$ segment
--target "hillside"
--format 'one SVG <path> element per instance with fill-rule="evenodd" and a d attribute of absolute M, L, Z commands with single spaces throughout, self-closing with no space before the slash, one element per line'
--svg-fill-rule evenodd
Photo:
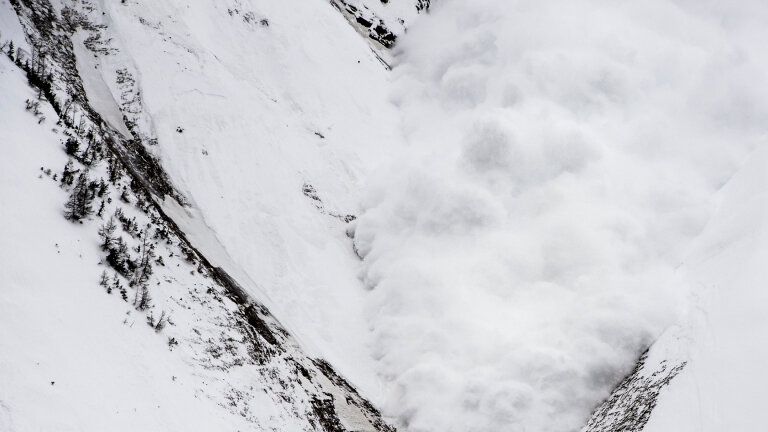
<path fill-rule="evenodd" d="M 75 430 L 408 432 L 758 430 L 761 424 L 763 340 L 768 327 L 763 316 L 765 182 L 768 56 L 761 52 L 768 7 L 750 0 L 731 5 L 670 0 L 628 5 L 565 1 L 304 0 L 291 4 L 261 0 L 188 1 L 0 0 L 0 426 L 0 431 Z"/>

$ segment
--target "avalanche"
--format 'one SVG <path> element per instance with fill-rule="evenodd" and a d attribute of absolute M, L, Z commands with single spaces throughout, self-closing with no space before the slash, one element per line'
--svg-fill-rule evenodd
<path fill-rule="evenodd" d="M 717 274 L 703 279 L 698 236 L 709 231 L 724 187 L 765 140 L 768 105 L 765 82 L 768 59 L 757 42 L 767 36 L 760 24 L 768 11 L 762 2 L 739 2 L 723 6 L 712 2 L 653 1 L 640 3 L 592 1 L 445 1 L 433 6 L 431 15 L 401 38 L 394 67 L 393 103 L 401 110 L 407 146 L 391 166 L 380 169 L 371 182 L 354 233 L 356 249 L 361 253 L 375 359 L 390 388 L 384 407 L 412 431 L 575 431 L 632 367 L 639 356 L 668 326 L 683 325 L 664 338 L 659 349 L 668 353 L 666 371 L 688 360 L 686 337 L 706 345 L 706 333 L 712 331 L 724 340 L 691 360 L 691 374 L 730 377 L 731 361 L 759 376 L 741 336 L 729 333 L 723 314 L 751 308 L 739 299 L 722 311 L 699 303 L 711 295 L 709 287 L 734 270 L 719 259 L 704 260 L 718 268 Z M 733 378 L 749 389 L 747 376 L 700 381 L 712 393 L 701 397 L 701 422 L 713 430 L 758 424 L 756 409 L 742 415 L 754 402 L 721 401 L 715 389 L 721 384 L 739 394 Z M 738 299 L 760 298 L 746 283 L 732 287 Z M 711 319 L 712 324 L 691 337 L 692 321 Z M 755 319 L 736 328 L 767 329 Z M 721 281 L 716 297 L 728 296 L 731 288 Z M 698 423 L 687 417 L 666 431 Z M 735 252 L 745 263 L 753 260 L 750 252 Z M 760 178 L 748 177 L 752 188 L 761 188 Z M 759 284 L 765 274 L 756 273 L 748 283 Z M 696 307 L 704 308 L 702 319 L 691 315 Z"/>
<path fill-rule="evenodd" d="M 757 430 L 768 420 L 762 415 L 765 349 L 764 289 L 766 125 L 768 121 L 768 54 L 763 54 L 768 6 L 759 1 L 650 0 L 645 2 L 497 0 L 301 0 L 291 3 L 256 0 L 191 1 L 0 0 L 0 427 L 0 431 L 67 430 L 229 430 L 402 432 Z M 93 206 L 66 220 L 65 203 L 75 194 Z"/>

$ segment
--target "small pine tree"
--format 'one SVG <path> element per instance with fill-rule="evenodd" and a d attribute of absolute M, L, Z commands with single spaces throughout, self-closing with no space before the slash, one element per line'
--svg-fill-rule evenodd
<path fill-rule="evenodd" d="M 13 41 L 10 41 L 8 46 L 7 49 L 7 55 L 12 61 L 16 60 L 14 58 L 14 53 L 15 49 L 14 46 Z"/>
<path fill-rule="evenodd" d="M 99 285 L 105 287 L 108 285 L 109 285 L 109 278 L 107 275 L 107 271 L 105 270 L 101 272 L 101 279 L 99 279 Z"/>
<path fill-rule="evenodd" d="M 75 168 L 71 160 L 67 162 L 64 168 L 61 179 L 61 185 L 72 185 L 74 178 L 74 174 L 78 171 L 74 169 Z"/>
<path fill-rule="evenodd" d="M 79 145 L 78 141 L 71 137 L 70 136 L 65 143 L 65 152 L 69 155 L 75 157 L 77 157 L 77 153 L 79 152 Z"/>
<path fill-rule="evenodd" d="M 154 327 L 155 331 L 158 333 L 162 331 L 165 327 L 167 323 L 167 319 L 165 311 L 162 311 L 160 316 L 157 321 L 157 322 Z"/>
<path fill-rule="evenodd" d="M 102 241 L 101 246 L 103 250 L 107 251 L 111 250 L 115 241 L 114 235 L 116 228 L 113 217 L 110 217 L 104 225 L 99 228 L 98 233 Z"/>
<path fill-rule="evenodd" d="M 108 160 L 108 179 L 112 184 L 116 184 L 122 175 L 122 171 L 120 163 L 116 157 L 111 156 Z"/>
<path fill-rule="evenodd" d="M 108 264 L 119 273 L 124 275 L 128 274 L 128 271 L 131 266 L 129 265 L 128 248 L 124 240 L 120 236 L 114 238 L 108 250 L 108 253 L 106 259 Z"/>
<path fill-rule="evenodd" d="M 101 198 L 105 195 L 106 192 L 108 187 L 106 183 L 103 178 L 100 178 L 98 192 L 97 191 L 97 196 Z"/>
<path fill-rule="evenodd" d="M 134 301 L 134 305 L 136 309 L 142 311 L 148 309 L 151 305 L 151 298 L 147 284 L 143 284 L 138 287 Z"/>
<path fill-rule="evenodd" d="M 142 244 L 138 247 L 139 259 L 136 273 L 135 274 L 132 283 L 142 285 L 146 284 L 152 273 L 152 261 L 155 257 L 154 246 L 149 239 L 148 230 L 146 229 L 142 231 Z"/>
<path fill-rule="evenodd" d="M 111 287 L 109 283 L 109 279 L 107 275 L 106 271 L 102 271 L 100 278 L 100 280 L 99 285 L 103 287 L 107 290 L 108 293 L 111 293 Z"/>
<path fill-rule="evenodd" d="M 112 289 L 119 291 L 123 300 L 127 302 L 128 301 L 127 292 L 124 286 L 120 283 L 119 278 L 117 274 L 116 273 L 113 277 L 113 281 L 108 291 L 111 292 Z"/>
<path fill-rule="evenodd" d="M 65 216 L 71 221 L 79 221 L 93 212 L 92 205 L 93 196 L 92 192 L 89 188 L 89 184 L 87 172 L 83 172 L 79 176 L 68 201 L 65 205 Z"/>

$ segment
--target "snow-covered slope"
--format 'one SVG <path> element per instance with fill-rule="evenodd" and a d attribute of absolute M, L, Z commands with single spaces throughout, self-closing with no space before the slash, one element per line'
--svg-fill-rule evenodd
<path fill-rule="evenodd" d="M 3 326 L 0 341 L 0 427 L 5 431 L 58 430 L 335 430 L 387 430 L 376 412 L 326 362 L 306 357 L 296 343 L 262 307 L 248 303 L 228 277 L 196 252 L 172 222 L 152 207 L 145 192 L 122 175 L 108 180 L 119 165 L 112 156 L 96 153 L 93 162 L 83 163 L 89 153 L 65 154 L 63 142 L 78 136 L 71 127 L 53 123 L 58 114 L 45 102 L 28 111 L 24 101 L 38 98 L 19 69 L 5 57 L 0 59 L 1 93 L 0 137 L 7 155 L 1 166 L 3 188 L 0 196 L 5 204 L 0 215 L 3 241 L 16 246 L 2 249 L 0 314 Z M 59 169 L 68 159 L 99 188 L 99 180 L 107 192 L 95 192 L 93 214 L 80 222 L 64 219 L 64 204 L 79 184 L 68 185 Z M 127 242 L 130 257 L 139 265 L 137 272 L 122 273 L 112 262 L 97 229 L 110 219 L 118 226 L 110 243 Z M 147 253 L 151 260 L 146 282 L 138 276 Z"/>
<path fill-rule="evenodd" d="M 2 426 L 11 430 L 68 429 L 109 430 L 390 430 L 376 411 L 329 363 L 306 352 L 263 305 L 269 299 L 240 273 L 194 207 L 182 208 L 190 199 L 176 191 L 156 158 L 153 118 L 144 115 L 141 94 L 128 67 L 118 63 L 117 52 L 103 37 L 104 26 L 89 20 L 93 4 L 63 5 L 37 1 L 2 5 L 3 22 L 12 23 L 3 34 L 23 49 L 2 58 L 2 142 L 9 157 L 3 158 L 3 199 L 18 206 L 2 208 L 3 240 L 21 248 L 3 248 L 2 345 Z M 121 67 L 111 70 L 100 61 L 99 55 L 107 56 Z M 298 182 L 297 191 L 302 203 L 314 201 L 304 196 L 304 183 Z M 330 209 L 321 215 L 343 225 L 344 216 L 329 216 Z M 115 73 L 111 82 L 101 69 Z M 320 214 L 313 204 L 306 213 Z M 341 28 L 352 31 L 340 16 Z M 18 15 L 21 25 L 9 18 Z"/>
<path fill-rule="evenodd" d="M 360 366 L 367 362 L 359 329 L 366 327 L 355 305 L 360 304 L 355 258 L 344 232 L 344 222 L 334 215 L 344 216 L 357 210 L 351 196 L 367 168 L 385 157 L 401 141 L 393 135 L 395 112 L 386 102 L 386 72 L 367 41 L 359 37 L 338 12 L 327 3 L 309 1 L 294 9 L 275 2 L 178 2 L 106 3 L 107 36 L 121 52 L 104 60 L 132 65 L 143 98 L 142 113 L 148 120 L 147 134 L 158 139 L 157 148 L 167 172 L 198 214 L 189 235 L 201 237 L 199 243 L 205 253 L 229 271 L 251 291 L 259 294 L 310 347 L 327 356 L 332 362 Z M 312 186 L 323 203 L 323 212 L 304 192 L 305 186 Z M 248 13 L 257 16 L 257 22 L 247 22 Z M 374 374 L 353 376 L 356 382 Z"/>
<path fill-rule="evenodd" d="M 768 413 L 764 411 L 766 377 L 765 362 L 768 358 L 768 327 L 766 323 L 765 305 L 768 299 L 765 288 L 768 272 L 765 265 L 768 249 L 766 219 L 768 208 L 768 149 L 764 146 L 752 154 L 741 168 L 719 192 L 717 211 L 702 235 L 696 242 L 685 264 L 685 270 L 699 288 L 690 316 L 691 330 L 687 340 L 677 341 L 686 349 L 690 364 L 659 401 L 659 405 L 646 430 L 656 432 L 673 430 L 684 431 L 761 430 L 768 424 Z"/>
<path fill-rule="evenodd" d="M 190 1 L 0 0 L 0 144 L 2 148 L 0 198 L 0 430 L 240 430 L 319 431 L 479 431 L 756 430 L 764 421 L 759 417 L 762 347 L 744 343 L 767 329 L 759 311 L 762 254 L 764 138 L 768 106 L 763 74 L 768 62 L 760 47 L 767 7 L 746 0 L 731 8 L 718 3 L 660 0 L 629 5 L 590 1 L 302 0 L 292 3 L 257 0 Z"/>
<path fill-rule="evenodd" d="M 88 225 L 74 225 L 61 216 L 68 195 L 50 172 L 58 173 L 68 159 L 60 142 L 67 137 L 54 124 L 55 112 L 43 104 L 40 114 L 48 118 L 42 123 L 23 107 L 25 99 L 35 99 L 35 92 L 27 86 L 25 76 L 4 56 L 0 61 L 0 87 L 3 96 L 1 101 L 0 136 L 6 157 L 2 158 L 1 214 L 3 247 L 0 253 L 2 289 L 0 308 L 2 323 L 0 342 L 0 429 L 8 431 L 55 430 L 128 430 L 161 428 L 167 430 L 203 430 L 245 427 L 246 423 L 218 408 L 215 401 L 202 397 L 195 388 L 203 377 L 195 377 L 182 356 L 169 353 L 168 334 L 186 340 L 174 329 L 158 336 L 144 323 L 145 317 L 119 298 L 119 288 L 109 295 L 100 287 L 97 263 L 102 260 L 95 231 Z M 155 293 L 156 301 L 165 311 L 171 296 L 182 294 L 179 289 L 163 294 Z M 174 322 L 185 320 L 178 312 Z M 175 277 L 166 273 L 159 280 Z M 186 267 L 175 275 L 188 273 Z"/>
<path fill-rule="evenodd" d="M 83 2 L 52 2 L 53 8 L 74 17 L 73 51 L 77 54 L 76 67 L 92 105 L 113 127 L 124 133 L 120 114 L 133 135 L 142 138 L 144 150 L 159 156 L 172 181 L 191 207 L 181 211 L 171 200 L 163 205 L 185 226 L 190 237 L 216 265 L 222 266 L 277 313 L 316 354 L 323 354 L 372 391 L 378 389 L 374 372 L 359 373 L 369 358 L 359 329 L 367 327 L 360 315 L 361 292 L 356 276 L 357 257 L 352 253 L 342 219 L 357 209 L 351 197 L 365 171 L 382 160 L 401 141 L 395 134 L 395 110 L 386 101 L 386 68 L 375 51 L 382 48 L 360 37 L 331 4 L 310 1 L 295 10 L 273 2 L 236 2 L 216 2 Z M 86 48 L 82 42 L 88 39 L 99 41 L 96 49 Z M 322 207 L 304 191 L 309 187 L 322 202 Z"/>

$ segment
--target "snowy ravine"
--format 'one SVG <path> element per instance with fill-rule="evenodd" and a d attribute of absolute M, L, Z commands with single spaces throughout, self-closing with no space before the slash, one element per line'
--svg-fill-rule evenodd
<path fill-rule="evenodd" d="M 621 5 L 599 0 L 298 0 L 290 3 L 265 0 L 0 0 L 0 432 L 51 430 L 168 431 L 480 432 L 513 431 L 571 432 L 760 430 L 768 421 L 762 409 L 766 336 L 764 270 L 768 101 L 768 55 L 762 53 L 768 7 L 757 0 L 723 3 L 663 0 Z"/>
<path fill-rule="evenodd" d="M 210 229 L 196 219 L 183 193 L 178 193 L 153 153 L 158 140 L 150 116 L 146 116 L 132 66 L 102 33 L 107 30 L 93 4 L 38 1 L 0 2 L 3 48 L 0 66 L 1 140 L 4 146 L 2 195 L 3 205 L 1 238 L 14 248 L 3 248 L 0 355 L 0 430 L 246 430 L 391 431 L 376 409 L 323 359 L 308 355 L 258 300 L 226 272 L 238 270 L 220 249 Z M 106 56 L 113 79 L 107 85 L 98 56 Z M 245 25 L 267 26 L 265 19 L 245 18 Z M 303 202 L 311 203 L 299 185 L 296 189 Z M 345 30 L 353 31 L 329 8 Z M 234 9 L 227 16 L 248 12 Z"/>

